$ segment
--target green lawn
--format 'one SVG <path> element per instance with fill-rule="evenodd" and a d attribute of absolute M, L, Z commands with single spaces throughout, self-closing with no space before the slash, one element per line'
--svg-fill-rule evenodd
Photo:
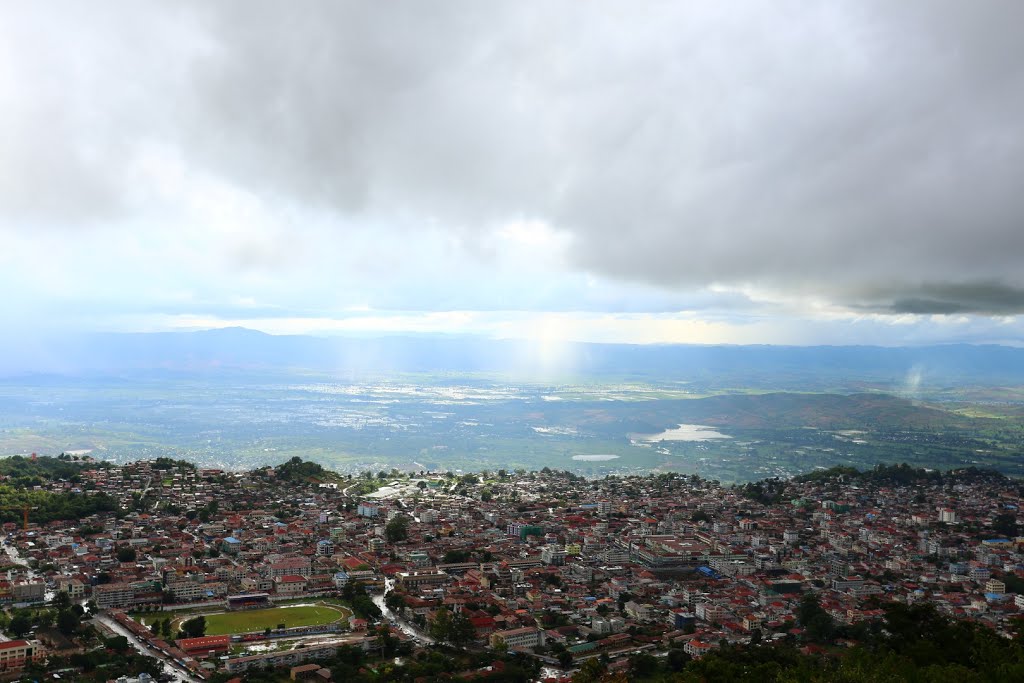
<path fill-rule="evenodd" d="M 333 623 L 351 615 L 345 608 L 323 605 L 311 606 L 285 606 L 266 609 L 222 613 L 206 615 L 206 636 L 243 633 L 275 628 L 282 623 L 289 627 L 307 626 Z"/>

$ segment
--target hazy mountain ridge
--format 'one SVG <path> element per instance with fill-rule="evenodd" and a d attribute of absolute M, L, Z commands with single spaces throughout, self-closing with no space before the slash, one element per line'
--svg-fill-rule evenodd
<path fill-rule="evenodd" d="M 441 372 L 472 373 L 513 372 L 520 376 L 616 376 L 668 380 L 713 382 L 720 386 L 755 387 L 797 386 L 810 382 L 819 387 L 832 381 L 849 385 L 880 382 L 912 392 L 919 384 L 968 383 L 999 385 L 1024 383 L 1024 348 L 989 345 L 953 345 L 909 347 L 839 346 L 709 346 L 689 345 L 561 344 L 556 363 L 545 357 L 544 350 L 526 342 L 465 336 L 386 336 L 371 338 L 292 336 L 274 336 L 240 327 L 196 332 L 110 333 L 70 336 L 33 343 L 19 343 L 11 338 L 0 344 L 0 375 L 106 373 L 111 374 L 147 371 L 202 372 L 233 370 L 256 371 L 306 371 L 342 374 Z"/>
<path fill-rule="evenodd" d="M 975 426 L 986 421 L 923 405 L 911 400 L 885 394 L 812 394 L 774 392 L 761 394 L 733 394 L 681 400 L 664 400 L 618 404 L 613 409 L 603 409 L 603 403 L 573 403 L 545 406 L 542 413 L 552 424 L 571 423 L 596 432 L 626 432 L 649 433 L 673 427 L 681 423 L 693 423 L 729 429 L 792 429 L 808 427 L 827 430 L 868 428 L 906 430 L 957 429 Z"/>
<path fill-rule="evenodd" d="M 897 429 L 932 429 L 965 427 L 971 423 L 970 419 L 953 413 L 918 404 L 913 401 L 886 394 L 814 394 L 772 393 L 770 394 L 714 396 L 698 402 L 700 419 L 712 426 L 726 426 L 754 428 L 809 427 L 824 429 L 888 428 Z"/>

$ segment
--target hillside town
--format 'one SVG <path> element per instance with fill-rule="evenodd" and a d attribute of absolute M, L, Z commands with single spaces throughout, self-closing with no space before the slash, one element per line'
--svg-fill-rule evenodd
<path fill-rule="evenodd" d="M 0 643 L 0 673 L 69 670 L 90 647 L 87 634 L 124 639 L 157 670 L 128 672 L 116 681 L 144 681 L 161 675 L 179 680 L 252 680 L 257 670 L 269 680 L 337 680 L 330 667 L 342 651 L 365 662 L 445 647 L 466 651 L 481 665 L 464 673 L 483 680 L 504 672 L 508 661 L 520 662 L 531 678 L 569 678 L 589 669 L 625 673 L 649 656 L 678 669 L 723 647 L 788 643 L 811 651 L 821 643 L 854 643 L 859 629 L 885 617 L 885 604 L 930 605 L 940 614 L 1014 636 L 1024 607 L 1024 538 L 1017 536 L 1021 488 L 1003 476 L 972 470 L 942 475 L 897 466 L 866 473 L 839 470 L 730 488 L 692 476 L 666 474 L 589 480 L 567 472 L 381 472 L 346 478 L 300 460 L 243 473 L 197 468 L 183 461 L 159 460 L 113 466 L 81 459 L 75 476 L 44 478 L 31 487 L 39 495 L 112 498 L 115 508 L 74 519 L 34 520 L 41 509 L 13 507 L 2 530 L 9 561 L 0 589 L 7 639 Z"/>

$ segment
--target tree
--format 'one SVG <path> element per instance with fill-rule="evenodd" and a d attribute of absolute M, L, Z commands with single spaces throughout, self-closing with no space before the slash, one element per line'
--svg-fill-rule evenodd
<path fill-rule="evenodd" d="M 55 595 L 52 603 L 54 608 L 59 611 L 63 611 L 71 607 L 71 599 L 69 593 L 66 591 L 58 591 Z"/>
<path fill-rule="evenodd" d="M 584 662 L 580 669 L 572 678 L 572 683 L 596 683 L 601 680 L 607 668 L 605 664 L 598 658 L 592 658 Z"/>
<path fill-rule="evenodd" d="M 385 596 L 385 604 L 388 609 L 396 613 L 401 611 L 405 605 L 405 599 L 403 595 L 394 591 L 392 591 Z"/>
<path fill-rule="evenodd" d="M 365 589 L 361 583 L 349 581 L 344 587 L 342 593 L 342 597 L 350 603 L 354 613 L 361 618 L 368 619 L 376 619 L 380 618 L 382 614 L 380 609 L 366 593 Z"/>
<path fill-rule="evenodd" d="M 629 658 L 629 666 L 631 677 L 639 679 L 646 678 L 654 674 L 658 668 L 658 661 L 651 655 L 644 653 L 639 653 Z"/>
<path fill-rule="evenodd" d="M 442 562 L 446 564 L 460 563 L 467 562 L 470 557 L 469 551 L 461 550 L 448 550 L 442 558 Z"/>
<path fill-rule="evenodd" d="M 1009 513 L 1001 513 L 994 518 L 992 525 L 993 530 L 1001 535 L 1013 539 L 1017 534 L 1017 528 L 1016 515 Z"/>
<path fill-rule="evenodd" d="M 31 622 L 27 616 L 21 613 L 17 613 L 11 620 L 8 629 L 16 638 L 22 638 L 30 632 L 31 628 Z"/>
<path fill-rule="evenodd" d="M 452 617 L 449 632 L 449 636 L 448 640 L 454 645 L 459 646 L 465 645 L 473 641 L 476 637 L 476 630 L 468 616 L 464 612 L 460 611 Z"/>
<path fill-rule="evenodd" d="M 675 672 L 681 671 L 692 658 L 684 649 L 677 647 L 668 650 L 666 661 L 668 668 Z"/>
<path fill-rule="evenodd" d="M 406 540 L 408 537 L 408 520 L 402 515 L 398 515 L 385 526 L 385 537 L 388 542 L 393 543 Z"/>
<path fill-rule="evenodd" d="M 447 642 L 450 637 L 452 625 L 452 616 L 448 609 L 442 607 L 435 612 L 429 626 L 428 632 L 431 638 L 440 642 Z"/>
<path fill-rule="evenodd" d="M 817 642 L 831 642 L 836 632 L 834 620 L 821 606 L 817 596 L 813 594 L 807 594 L 802 599 L 797 611 L 797 617 L 800 624 L 806 631 L 807 637 L 811 640 Z"/>
<path fill-rule="evenodd" d="M 103 642 L 104 647 L 115 652 L 126 652 L 130 650 L 130 645 L 126 636 L 115 636 L 105 639 Z"/>
<path fill-rule="evenodd" d="M 70 610 L 66 610 L 59 612 L 56 622 L 57 628 L 63 635 L 70 636 L 76 632 L 80 624 L 79 618 Z"/>
<path fill-rule="evenodd" d="M 137 556 L 135 549 L 128 546 L 119 546 L 116 552 L 116 556 L 119 562 L 133 562 L 136 560 Z"/>
<path fill-rule="evenodd" d="M 183 636 L 187 638 L 195 638 L 205 636 L 206 624 L 205 616 L 200 615 L 183 623 L 181 629 Z"/>
<path fill-rule="evenodd" d="M 34 616 L 36 622 L 39 627 L 48 628 L 53 625 L 57 615 L 54 612 L 47 610 L 36 612 Z"/>

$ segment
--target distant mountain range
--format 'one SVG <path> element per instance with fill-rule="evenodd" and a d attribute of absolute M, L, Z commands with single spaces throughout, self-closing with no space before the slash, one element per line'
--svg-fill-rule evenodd
<path fill-rule="evenodd" d="M 918 385 L 964 384 L 1005 385 L 1024 383 L 1024 349 L 991 345 L 951 345 L 897 348 L 862 346 L 748 346 L 567 344 L 558 349 L 556 363 L 545 350 L 527 342 L 466 336 L 385 336 L 374 338 L 276 336 L 238 327 L 194 332 L 87 334 L 27 344 L 8 339 L 0 342 L 0 375 L 53 374 L 119 374 L 139 372 L 294 371 L 354 375 L 390 373 L 513 373 L 520 377 L 579 377 L 592 376 L 715 383 L 722 386 L 773 387 L 812 382 L 822 387 L 860 382 L 886 384 L 912 391 Z"/>

